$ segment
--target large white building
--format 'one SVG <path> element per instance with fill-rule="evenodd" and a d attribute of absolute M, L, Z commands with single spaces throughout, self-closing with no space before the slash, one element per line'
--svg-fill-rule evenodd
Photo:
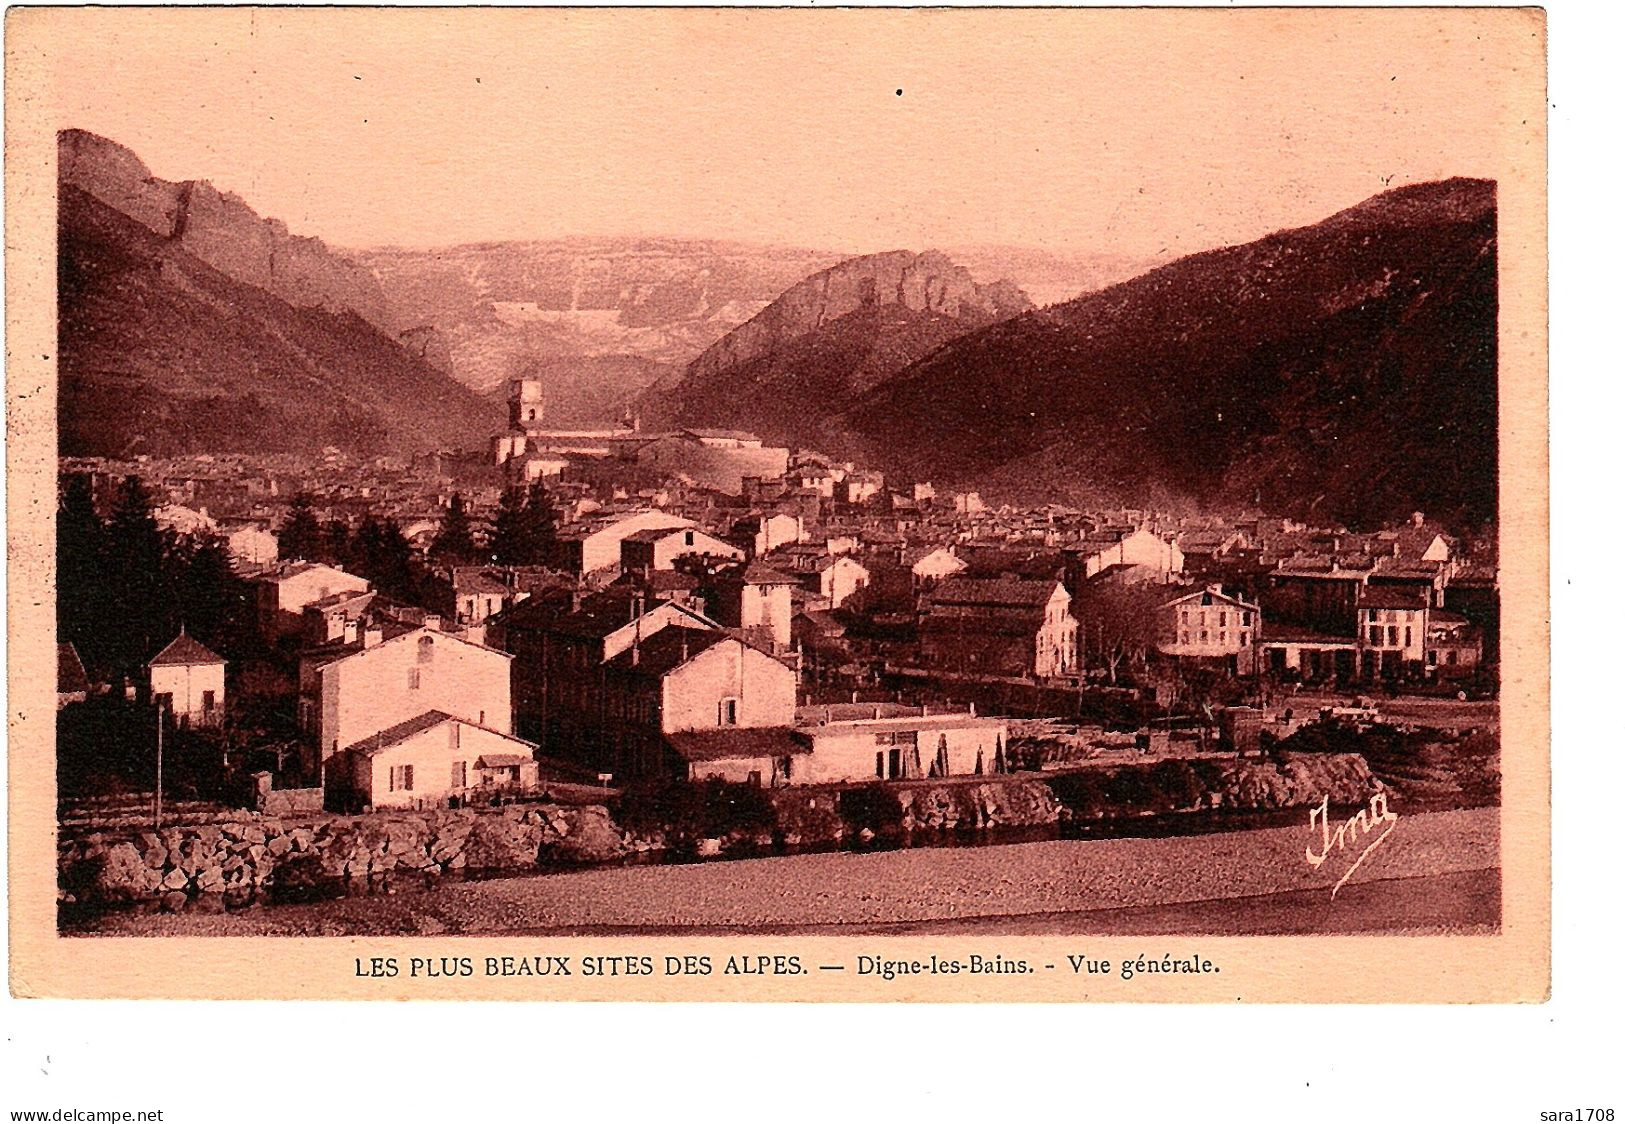
<path fill-rule="evenodd" d="M 513 734 L 509 654 L 427 627 L 409 627 L 389 622 L 363 626 L 355 641 L 343 641 L 312 651 L 301 661 L 299 711 L 300 726 L 325 760 L 386 730 L 435 710 L 505 736 Z"/>
<path fill-rule="evenodd" d="M 376 808 L 408 808 L 437 806 L 455 801 L 470 801 L 504 788 L 524 788 L 534 783 L 538 773 L 532 744 L 433 709 L 382 731 L 348 749 L 333 760 L 331 784 L 341 782 L 352 805 Z"/>
<path fill-rule="evenodd" d="M 304 629 L 304 612 L 309 607 L 341 594 L 361 594 L 370 590 L 370 583 L 365 579 L 326 564 L 302 561 L 286 564 L 262 576 L 257 582 L 258 612 L 262 634 L 269 639 L 297 633 Z"/>
<path fill-rule="evenodd" d="M 695 521 L 656 509 L 612 515 L 561 532 L 558 538 L 559 562 L 562 568 L 578 576 L 614 569 L 622 565 L 622 542 L 643 531 L 694 528 Z"/>
<path fill-rule="evenodd" d="M 1255 655 L 1259 641 L 1260 612 L 1257 605 L 1224 593 L 1219 586 L 1212 585 L 1171 598 L 1160 607 L 1158 653 L 1169 657 L 1226 661 L 1239 674 L 1255 673 Z"/>

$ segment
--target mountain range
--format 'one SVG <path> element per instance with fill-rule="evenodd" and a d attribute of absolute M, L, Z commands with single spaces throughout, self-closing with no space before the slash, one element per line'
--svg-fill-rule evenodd
<path fill-rule="evenodd" d="M 491 242 L 430 249 L 378 248 L 345 251 L 377 277 L 401 322 L 435 334 L 444 368 L 479 393 L 501 396 L 508 380 L 521 376 L 539 377 L 548 386 L 548 414 L 559 424 L 593 424 L 618 419 L 635 400 L 654 413 L 667 413 L 657 396 L 642 393 L 656 384 L 675 385 L 688 363 L 810 277 L 853 256 L 819 249 L 698 239 L 615 237 L 577 237 L 540 241 Z M 1050 300 L 1065 299 L 1140 271 L 1132 260 L 1112 255 L 1066 255 L 1019 247 L 971 246 L 950 255 L 980 281 L 1009 276 Z"/>
<path fill-rule="evenodd" d="M 501 422 L 502 383 L 522 373 L 545 380 L 551 421 L 593 424 L 638 408 L 646 423 L 758 429 L 767 438 L 859 459 L 898 477 L 980 489 L 992 499 L 1164 504 L 1235 502 L 1362 525 L 1422 511 L 1453 522 L 1488 522 L 1496 513 L 1496 208 L 1493 182 L 1459 179 L 1393 189 L 1312 225 L 1188 257 L 1135 276 L 1131 259 L 990 247 L 862 255 L 700 240 L 585 238 L 412 250 L 337 251 L 258 214 L 243 200 L 202 181 L 160 181 L 126 148 L 74 129 L 59 134 L 59 443 L 64 454 L 313 449 L 329 444 L 364 452 L 479 445 Z"/>

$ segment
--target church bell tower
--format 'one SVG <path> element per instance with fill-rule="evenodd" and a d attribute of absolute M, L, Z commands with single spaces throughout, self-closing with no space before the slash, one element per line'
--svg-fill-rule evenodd
<path fill-rule="evenodd" d="M 532 378 L 520 378 L 512 381 L 509 395 L 510 428 L 515 431 L 535 431 L 540 429 L 543 423 L 544 401 L 541 380 Z"/>

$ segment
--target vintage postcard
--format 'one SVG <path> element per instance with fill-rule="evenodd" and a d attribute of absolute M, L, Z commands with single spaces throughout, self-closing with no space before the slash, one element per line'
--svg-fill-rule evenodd
<path fill-rule="evenodd" d="M 1540 9 L 11 9 L 5 31 L 11 990 L 23 997 L 1335 1002 L 1542 1001 L 1549 982 L 1545 25 Z"/>

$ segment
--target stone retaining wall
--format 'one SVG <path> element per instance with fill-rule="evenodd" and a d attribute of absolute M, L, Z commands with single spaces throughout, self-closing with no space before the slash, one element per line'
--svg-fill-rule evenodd
<path fill-rule="evenodd" d="M 249 901 L 275 887 L 300 888 L 381 878 L 395 872 L 435 875 L 464 870 L 491 870 L 612 861 L 641 846 L 621 833 L 602 806 L 530 805 L 488 810 L 450 810 L 323 818 L 313 822 L 291 822 L 246 813 L 241 821 L 140 830 L 96 832 L 63 836 L 58 845 L 59 896 L 65 903 L 98 904 L 163 899 L 170 906 L 204 894 Z"/>

